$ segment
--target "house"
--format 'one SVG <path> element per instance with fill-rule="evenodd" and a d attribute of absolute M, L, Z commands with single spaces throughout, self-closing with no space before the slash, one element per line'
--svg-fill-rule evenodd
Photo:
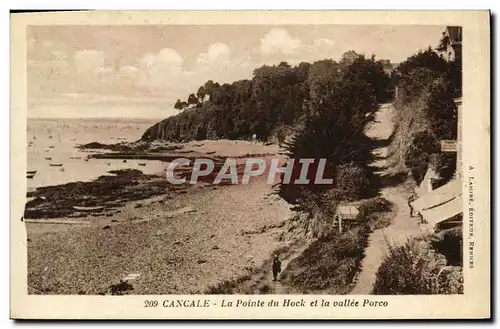
<path fill-rule="evenodd" d="M 353 205 L 339 205 L 336 210 L 334 217 L 334 227 L 338 226 L 339 232 L 342 233 L 342 231 L 351 227 L 356 221 L 359 215 L 359 211 L 357 207 Z"/>
<path fill-rule="evenodd" d="M 423 194 L 418 198 L 414 201 L 411 204 L 415 212 L 418 213 L 423 210 L 438 206 L 438 205 L 443 204 L 451 200 L 463 192 L 462 191 L 461 180 L 453 180 L 448 183 L 428 193 Z"/>
<path fill-rule="evenodd" d="M 429 166 L 429 167 L 423 179 L 420 184 L 416 189 L 417 196 L 418 195 L 423 195 L 430 192 L 434 190 L 437 182 L 439 182 L 440 178 L 439 174 L 436 171 L 432 166 Z"/>
<path fill-rule="evenodd" d="M 447 26 L 441 37 L 439 43 L 435 49 L 435 51 L 447 61 L 453 61 L 461 58 L 462 46 L 462 27 L 458 26 Z"/>
<path fill-rule="evenodd" d="M 462 225 L 463 216 L 462 199 L 462 194 L 460 194 L 448 201 L 438 206 L 428 209 L 422 211 L 421 213 L 423 221 L 422 227 L 433 231 L 438 231 L 447 229 Z"/>
<path fill-rule="evenodd" d="M 450 228 L 458 225 L 462 225 L 463 208 L 462 205 L 462 182 L 460 179 L 456 179 L 432 191 L 421 196 L 410 204 L 414 210 L 420 217 L 422 221 L 422 228 L 428 229 L 434 231 Z"/>

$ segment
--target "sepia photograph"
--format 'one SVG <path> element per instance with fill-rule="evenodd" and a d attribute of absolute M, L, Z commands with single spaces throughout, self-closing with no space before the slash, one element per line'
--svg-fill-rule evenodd
<path fill-rule="evenodd" d="M 160 299 L 143 300 L 144 307 L 200 307 L 212 295 L 248 295 L 237 300 L 217 302 L 218 307 L 258 307 L 260 302 L 253 295 L 274 295 L 283 307 L 301 306 L 306 301 L 288 296 L 338 296 L 331 306 L 350 307 L 359 295 L 359 307 L 390 307 L 384 296 L 463 295 L 467 289 L 464 271 L 472 268 L 470 204 L 463 204 L 472 197 L 471 165 L 463 165 L 464 111 L 475 111 L 465 105 L 463 54 L 472 50 L 463 36 L 467 29 L 444 18 L 439 24 L 265 24 L 199 24 L 193 20 L 186 24 L 27 24 L 25 31 L 25 146 L 16 150 L 26 159 L 25 198 L 20 216 L 10 219 L 23 227 L 26 259 L 24 266 L 27 296 L 50 295 L 124 296 L 167 295 Z M 174 295 L 201 296 L 199 300 L 175 301 Z"/>

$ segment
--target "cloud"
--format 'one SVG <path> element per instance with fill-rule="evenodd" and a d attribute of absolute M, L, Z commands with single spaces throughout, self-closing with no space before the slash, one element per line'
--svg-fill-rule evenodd
<path fill-rule="evenodd" d="M 99 72 L 104 65 L 104 55 L 102 52 L 95 50 L 83 50 L 77 51 L 74 55 L 74 64 L 77 72 L 91 75 Z"/>
<path fill-rule="evenodd" d="M 311 61 L 320 60 L 327 58 L 332 58 L 338 60 L 342 53 L 342 49 L 338 46 L 334 40 L 325 38 L 321 38 L 317 39 L 316 38 L 308 48 L 305 55 L 307 59 Z"/>
<path fill-rule="evenodd" d="M 260 53 L 263 55 L 270 55 L 277 54 L 290 55 L 294 54 L 301 44 L 300 39 L 291 37 L 287 29 L 279 28 L 274 28 L 267 33 L 260 41 Z"/>
<path fill-rule="evenodd" d="M 156 53 L 147 53 L 140 58 L 138 62 L 139 66 L 138 69 L 140 70 L 138 80 L 138 85 L 145 87 L 151 91 L 160 89 L 164 89 L 169 86 L 179 83 L 178 80 L 182 74 L 184 61 L 183 57 L 175 50 L 170 48 L 165 48 Z M 129 74 L 131 68 L 129 67 Z"/>
<path fill-rule="evenodd" d="M 120 76 L 126 77 L 133 78 L 137 77 L 139 73 L 139 69 L 137 67 L 130 65 L 124 65 L 126 66 L 121 66 L 118 72 Z"/>
<path fill-rule="evenodd" d="M 223 43 L 214 43 L 209 46 L 207 51 L 199 55 L 197 59 L 197 63 L 204 65 L 212 65 L 216 63 L 224 62 L 228 61 L 231 53 L 229 46 Z"/>
<path fill-rule="evenodd" d="M 183 66 L 184 61 L 183 57 L 175 50 L 170 48 L 162 48 L 158 53 L 154 54 L 149 53 L 143 56 L 139 61 L 141 65 L 147 69 L 157 68 L 161 69 L 170 68 L 174 68 L 176 69 Z"/>
<path fill-rule="evenodd" d="M 312 46 L 314 46 L 312 47 L 318 50 L 323 49 L 329 49 L 334 47 L 335 46 L 335 42 L 333 40 L 325 38 L 314 39 Z"/>

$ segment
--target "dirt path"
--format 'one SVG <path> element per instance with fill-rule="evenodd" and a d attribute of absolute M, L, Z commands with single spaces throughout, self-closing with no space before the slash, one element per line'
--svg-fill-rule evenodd
<path fill-rule="evenodd" d="M 266 261 L 263 262 L 261 266 L 255 268 L 255 269 L 251 275 L 244 278 L 236 279 L 236 285 L 228 292 L 239 294 L 289 294 L 296 293 L 291 288 L 284 284 L 278 279 L 278 281 L 273 281 L 272 267 L 273 255 L 272 252 Z M 309 246 L 310 240 L 293 240 L 282 246 L 277 250 L 282 264 L 282 274 L 290 262 L 302 254 L 305 249 Z"/>
<path fill-rule="evenodd" d="M 405 242 L 408 238 L 422 233 L 415 218 L 411 218 L 407 204 L 408 193 L 401 184 L 396 186 L 386 186 L 381 189 L 381 196 L 385 198 L 394 205 L 395 216 L 388 227 L 382 229 L 376 230 L 370 234 L 368 245 L 365 251 L 365 256 L 362 262 L 362 267 L 357 279 L 356 284 L 350 294 L 370 294 L 372 290 L 378 268 L 388 252 L 388 243 L 400 245 Z M 392 119 L 393 111 L 392 105 L 382 105 L 375 117 L 374 123 L 367 128 L 366 135 L 376 141 L 383 141 L 388 139 L 394 128 Z M 380 169 L 377 173 L 382 177 L 386 176 L 385 167 L 388 150 L 385 146 L 376 149 L 372 152 L 378 157 L 373 166 Z"/>
<path fill-rule="evenodd" d="M 278 276 L 278 281 L 272 281 L 272 277 L 271 276 L 267 276 L 267 280 L 268 280 L 270 285 L 274 285 L 273 293 L 276 294 L 287 294 L 296 293 L 290 287 L 284 284 L 280 281 Z M 309 243 L 305 243 L 307 244 L 302 245 L 296 249 L 294 251 L 288 258 L 282 259 L 282 272 L 284 272 L 290 262 L 300 256 L 309 245 Z"/>

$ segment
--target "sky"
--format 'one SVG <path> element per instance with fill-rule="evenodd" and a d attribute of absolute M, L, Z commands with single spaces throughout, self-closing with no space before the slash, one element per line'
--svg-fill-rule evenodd
<path fill-rule="evenodd" d="M 172 106 L 177 98 L 184 99 L 210 79 L 221 83 L 250 78 L 254 69 L 264 64 L 279 64 L 282 60 L 294 65 L 304 61 L 311 62 L 327 58 L 339 59 L 344 52 L 351 50 L 370 56 L 375 53 L 377 59 L 388 59 L 397 64 L 414 53 L 429 46 L 435 47 L 445 26 L 441 26 L 307 25 L 274 26 L 264 25 L 181 25 L 93 26 L 87 25 L 59 26 L 30 26 L 27 31 L 27 61 L 28 117 L 166 117 L 176 113 Z"/>

